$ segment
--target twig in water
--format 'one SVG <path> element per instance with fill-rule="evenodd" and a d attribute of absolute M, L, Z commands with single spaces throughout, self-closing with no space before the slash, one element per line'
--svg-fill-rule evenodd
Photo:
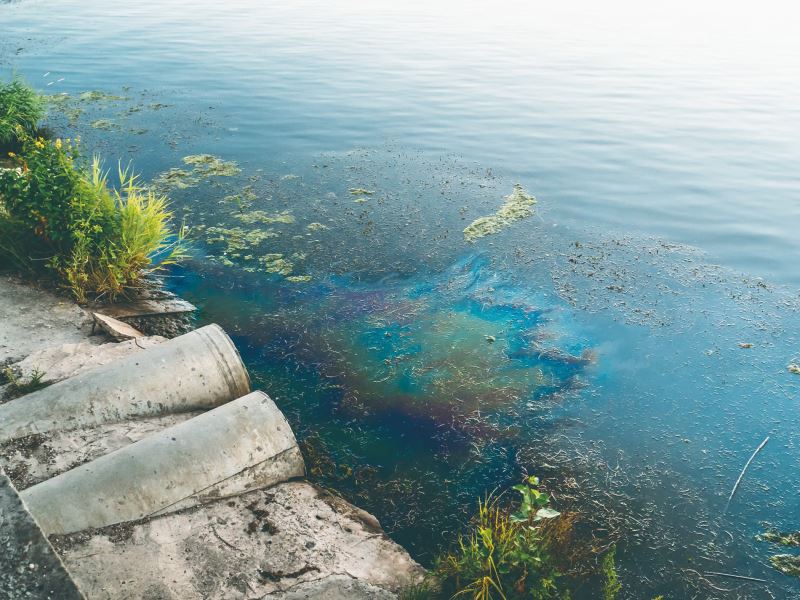
<path fill-rule="evenodd" d="M 703 575 L 710 576 L 717 576 L 733 578 L 735 579 L 751 581 L 765 583 L 769 583 L 764 579 L 756 578 L 752 577 L 726 573 L 706 571 Z"/>
<path fill-rule="evenodd" d="M 763 441 L 756 449 L 751 456 L 745 465 L 740 474 L 734 485 L 726 504 L 723 514 L 727 512 L 729 505 L 735 494 L 746 471 L 753 460 L 760 450 L 766 445 L 769 440 L 769 435 Z"/>

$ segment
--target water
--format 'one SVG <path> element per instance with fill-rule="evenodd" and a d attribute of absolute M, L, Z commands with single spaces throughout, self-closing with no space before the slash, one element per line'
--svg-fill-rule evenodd
<path fill-rule="evenodd" d="M 767 564 L 773 548 L 752 538 L 767 527 L 798 529 L 797 377 L 785 368 L 800 357 L 797 337 L 800 114 L 796 101 L 800 55 L 789 15 L 677 4 L 659 10 L 632 4 L 531 9 L 515 3 L 484 6 L 370 3 L 148 3 L 53 0 L 0 4 L 0 70 L 18 72 L 47 94 L 103 91 L 126 100 L 68 101 L 53 112 L 50 124 L 60 136 L 80 134 L 86 147 L 113 159 L 133 160 L 146 179 L 184 165 L 184 156 L 210 152 L 242 168 L 235 177 L 201 177 L 193 187 L 171 190 L 177 211 L 195 227 L 196 254 L 171 284 L 234 335 L 256 382 L 276 399 L 304 444 L 312 476 L 377 514 L 388 531 L 424 562 L 448 542 L 484 492 L 509 486 L 524 472 L 538 472 L 555 491 L 560 510 L 580 510 L 587 525 L 603 524 L 596 546 L 618 541 L 622 575 L 629 597 L 800 598 L 800 587 Z M 517 181 L 538 198 L 534 216 L 471 245 L 461 232 L 473 219 L 496 212 Z M 767 434 L 771 440 L 751 466 L 726 516 L 721 514 L 732 485 L 749 455 Z M 767 579 L 767 584 L 701 578 L 703 571 L 727 571 Z M 302 283 L 263 271 L 289 269 L 266 253 L 280 253 Z M 293 222 L 267 222 L 287 210 Z"/>

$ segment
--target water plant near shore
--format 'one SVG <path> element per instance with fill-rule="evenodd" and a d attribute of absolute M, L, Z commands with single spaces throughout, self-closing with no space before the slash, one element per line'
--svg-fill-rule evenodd
<path fill-rule="evenodd" d="M 44 107 L 40 96 L 29 86 L 20 79 L 15 78 L 7 83 L 0 82 L 0 148 L 12 148 L 18 145 L 21 137 L 35 134 L 38 122 L 44 116 Z"/>
<path fill-rule="evenodd" d="M 102 298 L 112 300 L 147 286 L 149 275 L 183 258 L 185 230 L 173 232 L 167 198 L 139 185 L 137 177 L 130 169 L 119 168 L 118 187 L 111 187 L 98 157 L 89 166 L 82 161 L 78 142 L 26 137 L 19 154 L 12 154 L 16 168 L 0 172 L 0 202 L 3 206 L 4 230 L 14 229 L 14 239 L 3 242 L 13 250 L 5 252 L 17 263 L 22 263 L 28 270 L 55 274 L 60 283 L 69 288 L 79 302 Z"/>
<path fill-rule="evenodd" d="M 434 570 L 444 597 L 464 597 L 476 600 L 489 600 L 542 599 L 564 597 L 556 585 L 559 575 L 543 534 L 543 521 L 559 517 L 560 513 L 549 507 L 550 497 L 538 489 L 539 479 L 532 476 L 513 488 L 521 497 L 516 509 L 501 505 L 499 499 L 491 496 L 479 502 L 478 513 L 470 532 L 458 539 L 457 548 L 440 558 Z"/>

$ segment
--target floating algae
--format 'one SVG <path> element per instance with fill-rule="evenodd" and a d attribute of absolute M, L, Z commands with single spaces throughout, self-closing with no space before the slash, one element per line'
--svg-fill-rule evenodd
<path fill-rule="evenodd" d="M 293 264 L 289 261 L 285 259 L 283 254 L 277 253 L 268 254 L 258 259 L 259 264 L 260 264 L 265 272 L 273 274 L 280 274 L 286 276 L 291 275 L 293 268 Z"/>
<path fill-rule="evenodd" d="M 239 174 L 241 170 L 235 161 L 225 161 L 211 154 L 200 154 L 198 155 L 191 155 L 183 157 L 183 162 L 188 165 L 192 165 L 194 173 L 204 177 L 230 177 Z"/>
<path fill-rule="evenodd" d="M 253 203 L 257 199 L 257 195 L 253 191 L 252 186 L 245 186 L 240 193 L 236 194 L 228 195 L 223 198 L 223 202 L 235 204 L 240 211 L 247 210 Z"/>
<path fill-rule="evenodd" d="M 520 184 L 515 184 L 513 192 L 505 198 L 505 202 L 499 210 L 493 215 L 478 218 L 465 228 L 463 232 L 466 241 L 471 243 L 480 238 L 497 233 L 514 222 L 533 215 L 532 206 L 536 203 L 536 199 L 531 195 L 527 194 Z"/>
<path fill-rule="evenodd" d="M 268 239 L 277 237 L 276 233 L 270 230 L 256 229 L 248 230 L 238 227 L 229 228 L 213 226 L 206 229 L 206 242 L 213 244 L 220 243 L 225 244 L 224 254 L 229 254 L 253 249 Z"/>
<path fill-rule="evenodd" d="M 99 119 L 90 123 L 90 126 L 95 129 L 103 130 L 108 131 L 119 128 L 113 120 L 107 119 Z"/>
<path fill-rule="evenodd" d="M 788 576 L 800 577 L 800 555 L 782 554 L 770 556 L 770 562 L 775 569 Z"/>
<path fill-rule="evenodd" d="M 110 94 L 100 91 L 87 91 L 78 95 L 77 99 L 82 102 L 111 102 L 124 101 L 128 100 L 128 97 Z"/>
<path fill-rule="evenodd" d="M 237 226 L 230 228 L 213 226 L 206 229 L 206 242 L 212 245 L 223 244 L 224 248 L 220 255 L 207 257 L 228 267 L 239 266 L 245 271 L 253 273 L 258 271 L 286 276 L 291 276 L 295 265 L 281 253 L 272 253 L 256 256 L 258 247 L 267 240 L 279 236 L 274 231 L 267 229 L 253 229 L 247 230 Z M 289 281 L 298 282 L 311 280 L 309 276 L 296 276 Z M 293 257 L 302 260 L 306 256 L 296 253 Z"/>
<path fill-rule="evenodd" d="M 290 224 L 295 222 L 295 218 L 289 211 L 285 211 L 273 214 L 269 214 L 265 211 L 257 210 L 235 215 L 236 218 L 247 224 L 263 223 L 264 224 L 273 224 L 277 223 Z"/>
<path fill-rule="evenodd" d="M 780 533 L 782 532 L 766 532 L 755 537 L 759 541 L 765 541 L 785 546 L 796 546 L 800 547 L 800 532 Z"/>
<path fill-rule="evenodd" d="M 163 190 L 176 189 L 184 189 L 197 186 L 205 179 L 212 177 L 229 177 L 238 175 L 241 171 L 235 162 L 223 160 L 210 154 L 189 155 L 182 159 L 185 164 L 193 166 L 192 172 L 179 168 L 172 168 L 165 172 L 158 175 L 153 181 L 153 187 Z"/>
<path fill-rule="evenodd" d="M 93 104 L 126 101 L 127 97 L 110 94 L 99 91 L 88 91 L 75 96 L 66 93 L 44 96 L 44 102 L 54 109 L 66 116 L 70 124 L 74 124 L 83 115 L 88 105 Z"/>
<path fill-rule="evenodd" d="M 362 188 L 350 188 L 349 190 L 350 194 L 357 196 L 372 195 L 375 193 L 374 191 Z"/>
<path fill-rule="evenodd" d="M 286 279 L 287 281 L 295 283 L 303 283 L 311 281 L 312 277 L 309 275 L 293 275 L 291 276 L 287 276 Z"/>
<path fill-rule="evenodd" d="M 309 224 L 305 227 L 310 231 L 320 231 L 329 229 L 329 227 L 328 226 L 318 222 L 313 222 Z"/>
<path fill-rule="evenodd" d="M 184 189 L 197 186 L 200 182 L 199 178 L 193 175 L 193 173 L 179 168 L 172 168 L 167 171 L 160 174 L 153 180 L 152 187 L 162 190 L 175 189 Z"/>

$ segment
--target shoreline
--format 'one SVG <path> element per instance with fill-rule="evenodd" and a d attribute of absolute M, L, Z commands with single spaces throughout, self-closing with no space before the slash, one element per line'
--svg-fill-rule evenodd
<path fill-rule="evenodd" d="M 246 481 L 235 491 L 227 480 L 221 492 L 198 497 L 178 509 L 62 534 L 52 533 L 58 512 L 90 512 L 82 507 L 62 506 L 49 495 L 45 532 L 76 583 L 87 598 L 112 598 L 123 592 L 145 598 L 258 597 L 395 598 L 401 590 L 420 581 L 424 571 L 401 547 L 387 537 L 375 517 L 306 480 L 301 471 L 286 471 L 287 477 L 280 476 L 281 468 L 269 462 L 274 481 L 265 485 Z M 13 277 L 0 276 L 0 319 L 5 324 L 0 339 L 0 363 L 18 382 L 37 374 L 42 384 L 63 386 L 71 382 L 92 381 L 93 372 L 104 373 L 134 356 L 144 369 L 145 357 L 175 344 L 155 335 L 115 342 L 106 332 L 93 331 L 92 315 L 73 302 Z M 198 425 L 205 410 L 187 411 L 165 411 L 146 417 L 133 414 L 73 429 L 59 428 L 0 441 L 0 464 L 35 513 L 38 497 L 46 496 L 47 486 L 74 484 L 83 468 L 92 487 L 102 465 L 124 452 L 133 453 L 164 432 L 187 431 L 186 439 L 199 445 Z M 218 456 L 230 453 L 226 448 L 209 446 L 199 449 L 199 460 L 219 461 Z M 235 411 L 244 398 L 224 402 L 212 411 Z M 118 480 L 121 487 L 137 473 L 127 468 Z M 113 476 L 121 469 L 111 466 L 111 489 L 98 494 L 118 492 Z M 25 395 L 0 405 L 8 413 L 8 404 L 26 402 Z M 243 438 L 222 429 L 236 447 Z M 46 388 L 29 396 L 28 405 L 48 392 Z M 191 480 L 195 474 L 180 469 L 176 477 Z M 303 463 L 291 430 L 289 443 Z M 0 395 L 9 390 L 8 382 L 0 387 Z M 165 486 L 175 486 L 175 478 L 166 480 Z"/>

